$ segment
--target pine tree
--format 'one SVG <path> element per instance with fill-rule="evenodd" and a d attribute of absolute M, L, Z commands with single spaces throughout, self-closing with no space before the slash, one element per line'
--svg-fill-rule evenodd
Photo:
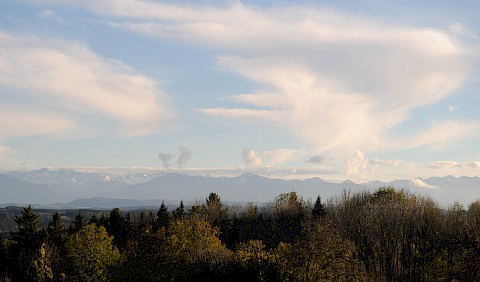
<path fill-rule="evenodd" d="M 315 219 L 319 218 L 323 216 L 327 213 L 326 208 L 322 202 L 321 203 L 321 198 L 322 197 L 318 196 L 314 204 L 312 211 L 312 215 Z"/>
<path fill-rule="evenodd" d="M 74 233 L 79 231 L 85 224 L 85 222 L 83 214 L 81 212 L 77 212 L 75 216 L 75 218 L 72 222 L 72 224 L 70 227 L 71 232 Z"/>
<path fill-rule="evenodd" d="M 13 274 L 14 281 L 28 281 L 33 279 L 35 274 L 32 263 L 33 260 L 36 256 L 37 251 L 40 247 L 41 243 L 38 220 L 39 216 L 33 212 L 33 208 L 29 205 L 28 207 L 24 208 L 22 212 L 19 216 L 15 216 L 14 220 L 18 227 L 18 231 L 12 233 L 12 240 L 14 243 L 11 249 L 13 257 L 15 261 L 16 268 Z"/>
<path fill-rule="evenodd" d="M 38 221 L 39 216 L 33 212 L 31 205 L 27 206 L 29 207 L 24 208 L 20 216 L 15 216 L 14 220 L 18 227 L 18 231 L 12 233 L 12 239 L 19 248 L 29 252 L 35 252 L 40 245 L 40 238 L 38 230 L 39 226 Z"/>
<path fill-rule="evenodd" d="M 178 220 L 184 218 L 185 214 L 184 206 L 183 201 L 182 199 L 179 205 L 176 209 L 177 210 L 173 211 L 173 216 L 175 220 Z"/>
<path fill-rule="evenodd" d="M 65 242 L 66 236 L 66 230 L 64 225 L 62 224 L 61 220 L 61 216 L 60 216 L 57 211 L 52 217 L 52 219 L 49 223 L 47 227 L 47 231 L 48 241 L 54 245 L 58 248 L 63 248 Z"/>
<path fill-rule="evenodd" d="M 157 229 L 164 228 L 168 228 L 169 226 L 170 217 L 168 211 L 167 207 L 165 205 L 163 201 L 158 211 L 157 212 L 157 221 L 156 219 L 157 224 L 156 225 Z"/>

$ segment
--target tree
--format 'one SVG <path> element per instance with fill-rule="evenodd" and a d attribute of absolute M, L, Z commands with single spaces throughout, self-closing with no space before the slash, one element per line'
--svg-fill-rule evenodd
<path fill-rule="evenodd" d="M 33 262 L 33 263 L 36 273 L 35 277 L 35 281 L 41 281 L 39 282 L 48 281 L 52 281 L 54 277 L 52 266 L 51 252 L 47 247 L 47 246 L 44 242 L 38 252 L 38 256 L 37 257 Z"/>
<path fill-rule="evenodd" d="M 128 232 L 126 222 L 119 208 L 115 208 L 111 210 L 108 221 L 107 229 L 108 233 L 114 237 L 113 241 L 116 246 L 121 250 L 125 249 L 127 242 L 127 234 Z"/>
<path fill-rule="evenodd" d="M 242 243 L 238 244 L 235 255 L 241 270 L 239 274 L 238 281 L 282 281 L 286 279 L 284 270 L 286 262 L 280 255 L 274 252 L 266 250 L 266 248 L 262 241 L 258 240 L 251 240 L 246 243 Z"/>
<path fill-rule="evenodd" d="M 67 256 L 71 263 L 72 267 L 71 274 L 73 278 L 82 281 L 108 281 L 108 269 L 116 264 L 121 262 L 121 256 L 119 250 L 113 245 L 113 237 L 109 235 L 104 227 L 93 224 L 87 224 L 78 231 L 70 236 L 66 244 Z"/>
<path fill-rule="evenodd" d="M 71 224 L 70 228 L 70 232 L 74 233 L 77 232 L 82 229 L 85 224 L 83 213 L 79 211 L 80 212 L 77 212 L 74 219 Z"/>
<path fill-rule="evenodd" d="M 174 220 L 176 220 L 183 219 L 185 215 L 185 211 L 183 201 L 182 199 L 178 207 L 172 212 Z"/>
<path fill-rule="evenodd" d="M 163 228 L 168 229 L 170 220 L 170 218 L 168 210 L 163 201 L 157 213 L 156 225 L 157 229 Z"/>
<path fill-rule="evenodd" d="M 47 230 L 48 241 L 52 243 L 56 246 L 59 247 L 63 247 L 66 236 L 66 232 L 65 227 L 62 223 L 61 221 L 61 217 L 57 211 L 52 217 L 51 221 L 48 223 Z"/>
<path fill-rule="evenodd" d="M 291 279 L 295 281 L 367 281 L 366 274 L 356 258 L 355 247 L 353 243 L 342 238 L 331 222 L 325 220 L 321 222 L 316 222 L 312 225 L 305 228 L 301 234 L 294 243 L 287 245 L 283 253 L 288 262 L 288 272 Z"/>
<path fill-rule="evenodd" d="M 14 220 L 18 227 L 18 231 L 11 233 L 12 237 L 13 245 L 11 249 L 15 264 L 16 264 L 15 272 L 13 274 L 14 281 L 24 281 L 33 280 L 35 273 L 35 269 L 33 269 L 32 261 L 36 256 L 37 251 L 40 247 L 41 243 L 38 221 L 39 216 L 33 212 L 32 206 L 30 206 L 23 208 L 22 213 L 18 216 L 14 216 Z"/>
<path fill-rule="evenodd" d="M 15 216 L 14 220 L 18 227 L 18 231 L 12 233 L 12 239 L 18 247 L 26 251 L 31 252 L 35 252 L 40 245 L 40 241 L 38 229 L 39 229 L 38 220 L 39 216 L 34 213 L 30 204 L 28 207 L 24 208 L 20 216 Z"/>
<path fill-rule="evenodd" d="M 322 202 L 321 201 L 321 197 L 319 196 L 317 196 L 317 198 L 312 209 L 312 215 L 314 219 L 317 219 L 326 215 L 326 208 Z"/>

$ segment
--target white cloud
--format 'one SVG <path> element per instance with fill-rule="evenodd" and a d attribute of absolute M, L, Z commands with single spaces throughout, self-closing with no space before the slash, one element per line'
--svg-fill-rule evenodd
<path fill-rule="evenodd" d="M 466 162 L 465 165 L 473 169 L 479 169 L 480 167 L 480 162 Z"/>
<path fill-rule="evenodd" d="M 437 169 L 445 169 L 458 168 L 462 167 L 462 164 L 454 161 L 436 161 L 430 165 L 430 168 Z"/>
<path fill-rule="evenodd" d="M 377 170 L 379 166 L 390 167 L 398 167 L 402 162 L 402 161 L 398 159 L 390 160 L 372 159 L 370 160 L 369 161 L 369 165 L 371 165 L 372 166 L 371 171 L 373 173 Z"/>
<path fill-rule="evenodd" d="M 368 162 L 365 157 L 362 151 L 358 150 L 356 150 L 353 156 L 348 159 L 345 164 L 346 175 L 358 175 L 364 171 L 367 168 Z"/>
<path fill-rule="evenodd" d="M 242 155 L 243 159 L 247 165 L 254 166 L 258 166 L 262 164 L 262 160 L 261 158 L 255 150 L 247 148 L 244 148 L 242 151 Z"/>
<path fill-rule="evenodd" d="M 448 113 L 452 113 L 458 110 L 458 106 L 449 106 L 448 109 Z"/>
<path fill-rule="evenodd" d="M 461 24 L 457 22 L 455 23 L 454 23 L 449 26 L 450 32 L 457 36 L 461 36 L 470 38 L 475 39 L 479 39 L 480 37 L 478 34 L 476 34 L 474 30 Z"/>
<path fill-rule="evenodd" d="M 410 181 L 412 185 L 413 185 L 420 188 L 432 189 L 436 189 L 438 187 L 429 184 L 424 181 L 420 178 L 415 178 L 415 179 Z"/>
<path fill-rule="evenodd" d="M 122 136 L 140 135 L 154 133 L 167 127 L 167 123 L 174 116 L 174 110 L 167 96 L 158 89 L 155 82 L 150 78 L 139 74 L 121 62 L 109 60 L 98 56 L 82 44 L 77 42 L 51 41 L 34 37 L 25 37 L 8 34 L 0 31 L 0 43 L 2 47 L 0 54 L 0 85 L 4 90 L 1 127 L 8 129 L 0 131 L 0 139 L 7 139 L 15 136 L 45 134 L 56 136 L 74 132 L 80 137 L 90 134 L 99 134 L 110 133 Z"/>
<path fill-rule="evenodd" d="M 38 14 L 39 18 L 43 20 L 50 20 L 54 21 L 58 23 L 62 23 L 64 21 L 58 15 L 55 11 L 48 9 L 43 9 L 45 10 L 41 10 Z"/>
<path fill-rule="evenodd" d="M 438 147 L 443 147 L 454 142 L 464 140 L 478 128 L 475 122 L 446 121 L 433 123 L 427 130 L 418 133 L 412 136 L 408 136 L 402 137 L 397 140 L 392 140 L 389 144 L 385 144 L 385 148 L 413 148 L 431 145 Z"/>
<path fill-rule="evenodd" d="M 442 99 L 458 88 L 467 77 L 469 68 L 466 52 L 448 33 L 433 29 L 397 26 L 356 16 L 352 17 L 333 10 L 299 6 L 284 8 L 250 8 L 239 3 L 221 8 L 209 7 L 190 7 L 150 2 L 103 1 L 94 7 L 97 12 L 135 19 L 128 23 L 118 21 L 111 24 L 119 28 L 151 36 L 208 46 L 219 53 L 218 65 L 258 83 L 257 91 L 232 97 L 234 101 L 248 104 L 254 107 L 222 108 L 202 109 L 208 114 L 256 122 L 260 120 L 284 125 L 314 147 L 316 152 L 323 152 L 327 150 L 352 151 L 358 148 L 373 150 L 395 145 L 397 149 L 407 144 L 411 147 L 441 143 L 464 137 L 470 127 L 446 121 L 443 125 L 453 126 L 454 131 L 445 130 L 440 134 L 434 126 L 401 142 L 394 142 L 389 131 L 408 119 L 408 111 Z"/>
<path fill-rule="evenodd" d="M 275 149 L 277 150 L 273 150 L 267 151 L 263 153 L 263 157 L 264 161 L 270 165 L 277 165 L 285 163 L 291 160 L 297 156 L 301 150 L 297 149 Z"/>

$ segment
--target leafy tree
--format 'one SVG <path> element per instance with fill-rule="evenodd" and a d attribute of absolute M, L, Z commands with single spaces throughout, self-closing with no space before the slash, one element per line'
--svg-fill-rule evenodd
<path fill-rule="evenodd" d="M 284 251 L 282 252 L 288 261 L 288 271 L 290 278 L 295 281 L 367 281 L 367 277 L 365 271 L 360 265 L 356 257 L 355 248 L 353 243 L 342 238 L 338 232 L 329 221 L 317 222 L 303 230 L 302 235 L 298 237 L 294 243 L 287 245 Z"/>
<path fill-rule="evenodd" d="M 237 260 L 240 266 L 239 281 L 281 281 L 286 279 L 284 269 L 287 262 L 278 254 L 274 252 L 268 251 L 262 241 L 258 240 L 251 240 L 246 243 L 240 243 L 237 247 L 235 254 Z"/>
<path fill-rule="evenodd" d="M 297 236 L 299 236 L 303 228 L 303 223 L 307 218 L 308 214 L 310 213 L 310 209 L 300 196 L 298 196 L 296 192 L 281 193 L 270 206 L 270 214 L 272 227 L 270 239 L 264 241 L 268 247 L 276 247 L 281 242 L 292 243 Z"/>
<path fill-rule="evenodd" d="M 52 258 L 51 252 L 47 247 L 47 246 L 44 242 L 38 252 L 38 256 L 37 257 L 33 262 L 33 263 L 35 270 L 35 281 L 41 281 L 39 282 L 48 281 L 52 281 L 54 277 L 53 271 L 52 268 Z"/>
<path fill-rule="evenodd" d="M 77 279 L 81 281 L 108 281 L 108 269 L 121 261 L 121 256 L 119 250 L 113 245 L 113 237 L 109 235 L 103 226 L 98 227 L 94 224 L 87 224 L 78 231 L 70 236 L 66 244 L 67 256 L 72 265 L 71 274 L 73 279 Z"/>

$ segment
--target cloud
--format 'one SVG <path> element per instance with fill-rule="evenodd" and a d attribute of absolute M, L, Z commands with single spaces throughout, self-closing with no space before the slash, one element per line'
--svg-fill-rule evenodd
<path fill-rule="evenodd" d="M 397 159 L 393 160 L 387 160 L 375 159 L 371 159 L 370 161 L 369 159 L 369 164 L 374 165 L 379 165 L 390 166 L 395 167 L 400 165 L 402 161 Z"/>
<path fill-rule="evenodd" d="M 458 110 L 458 106 L 449 106 L 448 109 L 448 113 L 452 113 Z"/>
<path fill-rule="evenodd" d="M 178 157 L 176 162 L 179 168 L 182 168 L 190 159 L 191 161 L 192 154 L 191 150 L 189 148 L 182 146 L 178 148 Z"/>
<path fill-rule="evenodd" d="M 461 24 L 457 22 L 455 22 L 449 26 L 449 29 L 454 35 L 459 36 L 475 39 L 479 39 L 480 37 L 474 30 Z"/>
<path fill-rule="evenodd" d="M 346 161 L 345 166 L 346 174 L 349 175 L 357 175 L 367 168 L 368 162 L 365 157 L 362 151 L 358 150 L 356 150 L 353 156 L 352 156 Z"/>
<path fill-rule="evenodd" d="M 302 150 L 296 149 L 277 149 L 275 150 L 270 150 L 263 153 L 263 158 L 264 162 L 270 165 L 277 165 L 285 163 L 291 160 L 297 156 L 301 151 Z"/>
<path fill-rule="evenodd" d="M 324 155 L 315 155 L 306 161 L 306 163 L 318 164 L 322 164 L 330 161 L 334 159 L 333 158 L 322 156 Z"/>
<path fill-rule="evenodd" d="M 377 170 L 379 166 L 390 167 L 398 167 L 402 162 L 402 161 L 398 159 L 390 160 L 372 159 L 368 161 L 369 165 L 371 165 L 372 166 L 371 171 L 373 173 Z"/>
<path fill-rule="evenodd" d="M 159 153 L 158 157 L 162 162 L 163 165 L 165 169 L 168 169 L 170 166 L 171 160 L 173 159 L 174 155 L 169 153 Z"/>
<path fill-rule="evenodd" d="M 41 10 L 38 14 L 39 18 L 43 20 L 50 20 L 54 21 L 58 23 L 63 23 L 63 20 L 58 15 L 55 11 L 48 9 L 43 9 L 45 10 Z"/>
<path fill-rule="evenodd" d="M 240 3 L 219 7 L 200 7 L 148 2 L 104 1 L 95 7 L 97 12 L 126 18 L 130 22 L 120 21 L 110 23 L 115 27 L 148 36 L 206 46 L 218 53 L 217 60 L 219 65 L 256 83 L 256 91 L 233 96 L 233 101 L 249 105 L 245 107 L 227 108 L 222 107 L 201 109 L 203 113 L 257 123 L 261 120 L 270 123 L 285 125 L 288 132 L 293 132 L 320 152 L 328 150 L 382 149 L 386 146 L 400 148 L 407 143 L 413 146 L 425 146 L 464 138 L 470 131 L 468 125 L 447 121 L 424 128 L 417 134 L 405 137 L 403 142 L 391 142 L 398 139 L 392 132 L 396 126 L 408 120 L 410 111 L 444 98 L 460 87 L 469 75 L 469 65 L 466 49 L 448 33 L 437 29 L 399 26 L 326 9 L 303 6 L 263 8 L 250 8 Z M 436 126 L 454 126 L 455 132 L 445 130 L 440 135 Z"/>
<path fill-rule="evenodd" d="M 406 149 L 411 148 L 415 148 L 429 145 L 433 147 L 444 147 L 454 142 L 468 138 L 478 127 L 475 122 L 462 121 L 440 121 L 430 125 L 428 129 L 411 136 L 400 137 L 396 140 L 391 140 L 390 144 L 385 144 L 384 149 L 401 148 Z"/>
<path fill-rule="evenodd" d="M 430 165 L 430 168 L 437 169 L 445 169 L 458 168 L 462 167 L 462 164 L 454 161 L 436 161 Z"/>
<path fill-rule="evenodd" d="M 242 151 L 242 157 L 245 162 L 245 164 L 253 166 L 258 166 L 262 164 L 262 160 L 261 158 L 255 150 L 247 148 L 244 148 Z"/>
<path fill-rule="evenodd" d="M 433 189 L 437 189 L 437 187 L 429 184 L 424 181 L 420 178 L 415 178 L 415 179 L 410 181 L 411 184 L 415 186 L 420 188 Z"/>
<path fill-rule="evenodd" d="M 13 149 L 7 146 L 0 144 L 0 169 L 3 169 L 7 167 L 17 166 L 21 163 L 16 159 L 16 154 L 17 152 Z"/>
<path fill-rule="evenodd" d="M 391 160 L 375 159 L 368 159 L 361 150 L 356 150 L 353 156 L 348 159 L 345 164 L 345 170 L 347 175 L 355 175 L 359 176 L 363 178 L 369 178 L 371 173 L 374 173 L 379 167 L 394 168 L 400 166 L 402 163 L 402 161 L 398 159 Z"/>
<path fill-rule="evenodd" d="M 465 165 L 473 169 L 477 169 L 480 168 L 480 162 L 466 162 Z"/>
<path fill-rule="evenodd" d="M 81 43 L 45 39 L 32 36 L 17 36 L 0 31 L 0 44 L 4 52 L 0 52 L 0 86 L 2 90 L 2 106 L 0 127 L 8 129 L 0 132 L 0 140 L 29 135 L 45 135 L 64 138 L 68 136 L 78 138 L 95 135 L 113 134 L 119 136 L 133 136 L 149 134 L 164 130 L 168 127 L 168 121 L 172 121 L 175 114 L 169 98 L 157 88 L 154 80 L 138 73 L 125 64 L 98 56 Z"/>

